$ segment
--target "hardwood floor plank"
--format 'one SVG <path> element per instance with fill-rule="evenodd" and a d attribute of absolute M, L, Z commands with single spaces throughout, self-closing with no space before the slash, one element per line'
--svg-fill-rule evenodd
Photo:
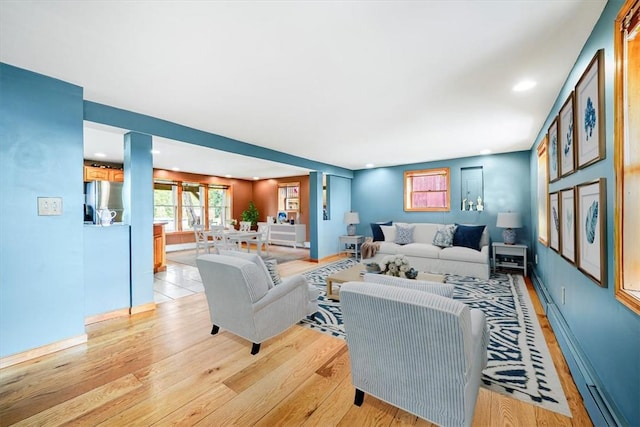
<path fill-rule="evenodd" d="M 303 349 L 315 341 L 321 339 L 320 334 L 310 335 L 300 327 L 293 327 L 285 333 L 288 340 L 284 343 L 274 346 L 274 338 L 263 343 L 263 347 L 271 347 L 269 353 L 263 351 L 267 348 L 262 348 L 255 361 L 240 371 L 225 380 L 224 384 L 235 392 L 240 393 L 248 388 L 256 382 L 259 378 L 263 377 L 276 368 L 286 363 Z"/>
<path fill-rule="evenodd" d="M 350 369 L 346 344 L 343 344 L 329 361 L 322 366 L 310 377 L 255 424 L 256 427 L 261 426 L 268 427 L 276 425 L 285 425 L 296 426 L 301 425 L 317 410 L 319 406 L 335 389 L 339 381 L 349 375 Z"/>
<path fill-rule="evenodd" d="M 360 407 L 353 405 L 337 425 L 347 427 L 387 426 L 391 424 L 399 410 L 398 408 L 380 400 L 366 393 L 364 403 Z"/>
<path fill-rule="evenodd" d="M 95 388 L 88 392 L 73 399 L 64 402 L 40 412 L 15 424 L 17 426 L 52 425 L 58 425 L 73 419 L 97 406 L 102 405 L 143 385 L 132 375 L 127 375 L 121 378 L 103 386 Z M 11 424 L 11 420 L 5 420 L 3 416 L 2 421 Z"/>
<path fill-rule="evenodd" d="M 339 340 L 314 340 L 297 354 L 285 365 L 278 366 L 266 375 L 261 377 L 255 377 L 255 382 L 248 388 L 221 408 L 215 411 L 201 421 L 200 425 L 229 425 L 235 423 L 239 425 L 253 425 L 278 404 L 288 395 L 297 388 L 324 363 L 327 357 L 331 357 L 344 343 Z M 305 329 L 308 334 L 316 334 L 316 332 Z M 264 392 L 269 389 L 269 393 Z"/>
<path fill-rule="evenodd" d="M 351 376 L 349 371 L 346 377 L 340 380 L 333 392 L 330 393 L 302 425 L 306 427 L 313 427 L 336 426 L 344 417 L 354 404 L 354 396 L 355 390 L 352 384 Z"/>

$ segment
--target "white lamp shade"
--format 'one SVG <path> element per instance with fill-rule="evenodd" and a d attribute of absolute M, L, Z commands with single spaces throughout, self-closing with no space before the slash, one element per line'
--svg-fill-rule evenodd
<path fill-rule="evenodd" d="M 496 226 L 500 228 L 522 228 L 522 222 L 521 217 L 519 213 L 509 212 L 504 213 L 498 213 Z"/>
<path fill-rule="evenodd" d="M 344 224 L 350 225 L 351 224 L 358 224 L 360 223 L 359 218 L 359 214 L 356 212 L 346 212 L 344 215 L 344 221 L 343 219 Z"/>

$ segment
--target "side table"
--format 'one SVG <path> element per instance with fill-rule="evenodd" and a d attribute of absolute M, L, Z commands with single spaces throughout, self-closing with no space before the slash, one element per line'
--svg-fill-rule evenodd
<path fill-rule="evenodd" d="M 341 235 L 339 238 L 339 242 L 341 247 L 340 251 L 348 254 L 352 254 L 355 256 L 355 260 L 358 261 L 361 246 L 364 241 L 365 237 L 362 235 L 355 235 L 351 236 L 345 235 Z"/>
<path fill-rule="evenodd" d="M 499 242 L 492 243 L 493 251 L 493 271 L 495 272 L 498 267 L 502 267 L 514 269 L 520 269 L 524 271 L 524 276 L 527 276 L 527 252 L 528 248 L 527 245 L 517 244 L 511 245 Z"/>

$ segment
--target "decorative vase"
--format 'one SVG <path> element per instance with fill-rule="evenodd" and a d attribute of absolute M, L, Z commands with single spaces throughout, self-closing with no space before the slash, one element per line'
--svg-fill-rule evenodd
<path fill-rule="evenodd" d="M 405 276 L 409 279 L 416 279 L 418 275 L 418 271 L 413 268 L 411 268 L 411 269 L 405 272 Z"/>

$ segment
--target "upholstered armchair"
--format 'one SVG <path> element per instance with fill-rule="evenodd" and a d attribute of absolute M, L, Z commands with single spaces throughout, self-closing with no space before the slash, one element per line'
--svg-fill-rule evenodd
<path fill-rule="evenodd" d="M 486 367 L 489 335 L 484 314 L 458 301 L 426 291 L 397 286 L 397 279 L 386 284 L 363 282 L 349 282 L 342 285 L 340 292 L 344 323 L 351 364 L 352 380 L 356 389 L 355 404 L 361 406 L 366 393 L 436 424 L 446 426 L 471 426 L 480 383 L 482 370 Z"/>
<path fill-rule="evenodd" d="M 275 285 L 266 266 L 260 257 L 254 254 L 221 250 L 221 254 L 201 255 L 196 261 L 204 286 L 213 327 L 211 333 L 216 334 L 221 327 L 252 342 L 252 354 L 258 354 L 262 342 L 281 333 L 307 316 L 315 314 L 318 308 L 317 299 L 319 293 L 315 286 L 308 284 L 305 278 L 300 275 L 284 278 L 280 284 Z"/>

